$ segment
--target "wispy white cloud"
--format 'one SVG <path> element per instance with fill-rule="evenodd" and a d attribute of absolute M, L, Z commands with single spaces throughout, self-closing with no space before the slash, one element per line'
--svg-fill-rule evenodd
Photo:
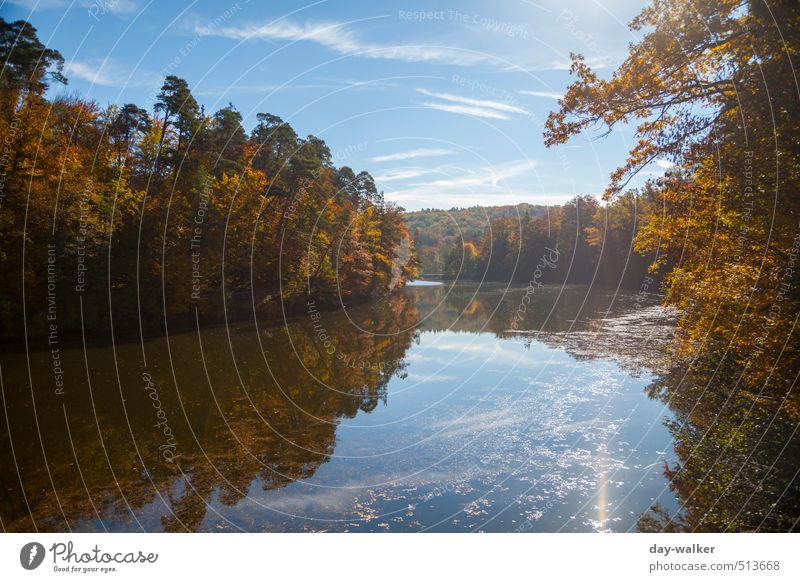
<path fill-rule="evenodd" d="M 448 112 L 491 119 L 506 120 L 511 118 L 507 115 L 495 110 L 486 108 L 463 105 L 452 104 L 439 102 L 423 102 L 419 104 L 431 109 Z"/>
<path fill-rule="evenodd" d="M 71 61 L 67 62 L 64 67 L 64 73 L 69 78 L 77 78 L 98 85 L 109 87 L 146 87 L 158 84 L 161 77 L 155 73 L 141 69 L 134 71 L 129 70 L 115 61 L 108 59 L 99 63 L 95 62 Z"/>
<path fill-rule="evenodd" d="M 434 148 L 419 148 L 395 153 L 371 158 L 371 162 L 398 161 L 416 158 L 425 158 L 436 157 L 455 154 L 456 152 L 448 149 Z"/>
<path fill-rule="evenodd" d="M 585 62 L 587 65 L 596 70 L 615 67 L 622 62 L 624 58 L 615 57 L 611 55 L 601 55 L 599 56 L 594 56 L 586 57 Z M 549 70 L 562 70 L 566 71 L 570 69 L 572 65 L 571 61 L 553 61 L 542 69 Z"/>
<path fill-rule="evenodd" d="M 417 89 L 417 91 L 427 96 L 445 100 L 450 102 L 483 108 L 488 108 L 510 113 L 529 114 L 529 112 L 523 108 L 509 103 L 497 101 L 471 98 L 447 93 L 442 93 L 434 92 L 424 89 Z"/>
<path fill-rule="evenodd" d="M 434 170 L 418 167 L 409 167 L 407 168 L 400 168 L 392 169 L 374 177 L 375 181 L 380 183 L 403 180 L 419 177 L 433 172 Z"/>
<path fill-rule="evenodd" d="M 499 101 L 480 99 L 447 93 L 440 93 L 418 88 L 417 92 L 427 96 L 436 98 L 442 101 L 426 101 L 419 104 L 425 107 L 447 112 L 490 119 L 508 120 L 515 114 L 529 115 L 528 111 L 523 108 L 511 103 Z"/>
<path fill-rule="evenodd" d="M 387 189 L 387 197 L 392 200 L 413 205 L 430 205 L 434 200 L 437 207 L 444 207 L 453 201 L 455 205 L 463 205 L 464 200 L 470 197 L 477 197 L 484 201 L 488 198 L 500 200 L 519 193 L 518 189 L 512 188 L 512 181 L 532 172 L 538 165 L 534 160 L 515 160 L 504 164 L 479 168 L 475 174 L 459 173 L 455 176 L 423 182 L 412 183 L 405 187 L 394 190 Z M 526 199 L 531 200 L 530 194 Z"/>
<path fill-rule="evenodd" d="M 563 98 L 563 94 L 557 92 L 549 91 L 520 90 L 518 90 L 517 93 L 523 95 L 552 99 L 559 99 Z"/>
<path fill-rule="evenodd" d="M 299 24 L 284 19 L 266 24 L 241 27 L 229 27 L 209 29 L 198 27 L 196 33 L 241 40 L 252 40 L 303 41 L 315 43 L 342 55 L 376 59 L 398 60 L 410 62 L 433 62 L 457 65 L 471 65 L 492 60 L 488 55 L 462 49 L 421 44 L 406 44 L 390 45 L 374 43 L 361 40 L 346 24 L 338 22 L 312 23 Z"/>
<path fill-rule="evenodd" d="M 454 175 L 465 176 L 477 176 L 478 172 L 474 169 L 464 167 L 456 164 L 450 163 L 433 167 L 411 166 L 398 167 L 389 169 L 374 177 L 377 183 L 403 181 L 427 175 L 452 176 Z M 410 184 L 415 187 L 420 184 Z"/>

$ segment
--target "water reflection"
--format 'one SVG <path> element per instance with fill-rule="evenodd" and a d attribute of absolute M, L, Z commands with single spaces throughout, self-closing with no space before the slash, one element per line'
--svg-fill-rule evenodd
<path fill-rule="evenodd" d="M 676 416 L 668 425 L 674 437 L 675 461 L 664 464 L 664 472 L 669 484 L 668 498 L 674 492 L 680 500 L 680 509 L 676 511 L 664 507 L 657 501 L 637 523 L 639 531 L 768 531 L 777 532 L 796 531 L 800 520 L 800 484 L 797 479 L 800 463 L 800 440 L 797 435 L 798 419 L 793 418 L 785 401 L 768 397 L 758 398 L 738 390 L 737 376 L 726 363 L 698 360 L 690 365 L 673 367 L 647 389 L 651 397 L 668 403 Z"/>
<path fill-rule="evenodd" d="M 684 413 L 670 399 L 676 418 L 660 398 L 670 378 L 656 381 L 671 330 L 670 317 L 658 308 L 654 298 L 588 290 L 584 287 L 541 288 L 521 315 L 519 307 L 526 290 L 501 286 L 445 285 L 410 288 L 391 299 L 334 313 L 310 304 L 307 313 L 281 327 L 242 324 L 177 334 L 139 344 L 59 350 L 65 394 L 55 395 L 52 352 L 33 341 L 31 354 L 7 353 L 1 356 L 5 419 L 0 437 L 1 518 L 5 530 L 238 531 L 621 531 L 656 527 L 659 517 L 679 515 L 690 474 L 663 471 L 681 462 L 682 448 L 674 449 L 665 419 L 685 430 Z"/>
<path fill-rule="evenodd" d="M 359 324 L 390 335 L 368 335 L 344 325 L 336 330 L 337 350 L 325 349 L 310 318 L 258 332 L 249 326 L 220 327 L 146 342 L 108 348 L 87 348 L 85 362 L 82 350 L 61 350 L 60 360 L 66 384 L 64 396 L 55 395 L 50 351 L 31 354 L 29 369 L 23 354 L 3 356 L 3 389 L 9 425 L 2 438 L 3 525 L 11 530 L 124 529 L 199 530 L 212 505 L 234 506 L 247 498 L 255 482 L 266 491 L 309 477 L 332 455 L 338 422 L 385 402 L 388 378 L 404 372 L 403 356 L 415 336 L 412 331 L 394 335 L 393 330 L 411 327 L 416 317 L 413 302 L 401 296 L 377 309 L 361 309 L 350 314 Z"/>

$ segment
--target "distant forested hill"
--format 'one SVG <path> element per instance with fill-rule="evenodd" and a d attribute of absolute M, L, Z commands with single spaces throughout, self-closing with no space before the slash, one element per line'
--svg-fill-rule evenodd
<path fill-rule="evenodd" d="M 408 230 L 415 238 L 416 249 L 423 273 L 443 273 L 445 257 L 448 250 L 460 245 L 462 240 L 477 245 L 482 238 L 486 229 L 493 220 L 506 217 L 516 218 L 547 216 L 547 206 L 522 203 L 518 205 L 492 206 L 487 207 L 477 206 L 466 208 L 452 208 L 448 210 L 426 209 L 405 213 L 405 219 Z"/>
<path fill-rule="evenodd" d="M 577 196 L 562 205 L 544 206 L 527 205 L 443 210 L 424 210 L 407 214 L 405 219 L 413 238 L 423 274 L 440 274 L 449 279 L 529 282 L 534 279 L 539 283 L 589 283 L 640 288 L 644 282 L 648 288 L 658 280 L 648 274 L 648 268 L 658 261 L 657 251 L 636 252 L 634 241 L 641 224 L 650 222 L 659 215 L 658 184 L 651 183 L 641 190 L 632 190 L 618 196 L 607 204 L 590 195 Z"/>

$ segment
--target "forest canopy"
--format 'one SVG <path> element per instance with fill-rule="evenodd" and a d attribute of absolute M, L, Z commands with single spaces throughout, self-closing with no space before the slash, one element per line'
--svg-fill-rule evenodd
<path fill-rule="evenodd" d="M 258 113 L 256 126 L 249 133 L 242 127 L 242 116 L 232 104 L 209 115 L 197 101 L 186 81 L 174 75 L 166 76 L 151 112 L 133 103 L 107 106 L 48 90 L 53 84 L 65 83 L 62 55 L 43 45 L 29 22 L 0 20 L 0 56 L 5 64 L 0 75 L 0 132 L 4 143 L 0 208 L 0 269 L 8 275 L 2 281 L 2 333 L 7 336 L 48 331 L 48 314 L 63 328 L 109 329 L 103 318 L 113 312 L 115 326 L 139 319 L 151 323 L 168 318 L 194 318 L 196 311 L 216 319 L 237 307 L 230 299 L 243 298 L 250 308 L 276 314 L 313 296 L 319 303 L 361 300 L 390 292 L 414 273 L 413 252 L 400 208 L 384 199 L 370 174 L 334 165 L 328 145 L 316 136 L 299 137 L 289 123 L 270 113 Z"/>
<path fill-rule="evenodd" d="M 610 204 L 601 204 L 593 195 L 577 196 L 563 205 L 547 206 L 522 205 L 443 210 L 425 210 L 407 213 L 407 223 L 413 237 L 422 272 L 426 274 L 439 274 L 450 280 L 497 281 L 529 284 L 534 277 L 538 284 L 588 283 L 658 291 L 657 274 L 648 270 L 656 261 L 656 253 L 637 253 L 632 248 L 643 217 L 658 210 L 654 187 L 651 183 L 641 191 L 629 191 Z M 546 257 L 546 269 L 537 268 Z"/>
<path fill-rule="evenodd" d="M 635 245 L 639 252 L 659 252 L 659 263 L 672 263 L 666 282 L 667 301 L 680 310 L 684 353 L 714 352 L 751 371 L 742 379 L 770 392 L 776 383 L 795 381 L 790 375 L 767 380 L 774 366 L 797 371 L 799 353 L 791 340 L 800 306 L 800 291 L 795 263 L 800 239 L 800 195 L 797 171 L 800 166 L 800 133 L 797 79 L 793 65 L 800 56 L 800 4 L 786 0 L 769 2 L 656 0 L 631 23 L 633 31 L 648 31 L 641 41 L 631 46 L 629 56 L 607 80 L 597 76 L 579 55 L 573 55 L 572 72 L 577 78 L 548 120 L 544 138 L 548 145 L 562 144 L 578 133 L 593 128 L 608 131 L 620 124 L 635 124 L 638 139 L 626 162 L 612 174 L 605 198 L 615 200 L 629 179 L 654 159 L 669 159 L 678 167 L 655 185 L 657 211 L 646 215 Z M 785 396 L 788 385 L 782 385 L 776 392 Z"/>
<path fill-rule="evenodd" d="M 650 186 L 654 211 L 642 215 L 634 246 L 639 253 L 658 253 L 653 269 L 666 267 L 665 302 L 679 313 L 677 354 L 673 371 L 651 387 L 651 394 L 669 404 L 677 416 L 672 426 L 680 460 L 664 469 L 687 512 L 678 517 L 657 508 L 639 524 L 645 530 L 737 531 L 762 529 L 784 531 L 795 529 L 800 511 L 797 477 L 798 440 L 795 436 L 800 409 L 796 383 L 800 369 L 800 352 L 796 326 L 800 305 L 800 290 L 797 259 L 800 248 L 800 93 L 796 71 L 800 56 L 800 3 L 794 0 L 655 0 L 629 25 L 642 39 L 630 46 L 627 58 L 609 77 L 600 77 L 579 54 L 572 57 L 574 81 L 546 123 L 545 144 L 558 145 L 583 132 L 597 137 L 624 125 L 635 126 L 636 142 L 624 164 L 612 174 L 604 198 L 617 202 L 630 179 L 656 159 L 670 160 L 677 168 Z"/>

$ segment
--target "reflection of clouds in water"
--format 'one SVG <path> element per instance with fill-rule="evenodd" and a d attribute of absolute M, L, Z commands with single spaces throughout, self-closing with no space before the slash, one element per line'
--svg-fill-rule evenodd
<path fill-rule="evenodd" d="M 499 341 L 493 341 L 487 342 L 479 336 L 474 334 L 465 337 L 466 341 L 436 341 L 425 348 L 430 351 L 440 351 L 449 353 L 456 352 L 464 352 L 483 353 L 493 357 L 494 352 L 501 350 L 501 346 Z M 432 335 L 437 336 L 448 335 L 453 339 L 457 337 L 458 333 L 448 332 L 440 332 Z"/>
<path fill-rule="evenodd" d="M 472 414 L 451 420 L 437 422 L 432 425 L 432 430 L 436 431 L 445 429 L 436 436 L 443 438 L 452 438 L 456 436 L 462 436 L 466 434 L 479 433 L 485 431 L 492 431 L 506 427 L 519 425 L 525 420 L 522 415 L 511 410 L 498 410 L 488 412 Z"/>
<path fill-rule="evenodd" d="M 190 507 L 192 515 L 204 515 L 201 530 L 239 527 L 249 530 L 420 530 L 444 520 L 442 528 L 452 531 L 479 529 L 511 531 L 532 519 L 535 530 L 628 528 L 636 515 L 649 507 L 649 494 L 657 495 L 664 483 L 658 461 L 669 448 L 659 403 L 650 402 L 643 393 L 647 378 L 632 378 L 628 370 L 609 359 L 576 359 L 569 347 L 563 350 L 564 336 L 538 335 L 529 346 L 501 331 L 476 333 L 482 322 L 464 319 L 470 331 L 422 331 L 417 335 L 391 335 L 392 330 L 418 320 L 413 304 L 398 303 L 396 310 L 365 306 L 350 315 L 388 335 L 365 335 L 351 329 L 337 313 L 325 313 L 330 329 L 341 329 L 342 349 L 365 361 L 407 362 L 405 378 L 352 368 L 316 349 L 314 330 L 305 319 L 290 324 L 293 351 L 280 351 L 285 333 L 276 331 L 265 356 L 286 394 L 273 386 L 263 366 L 259 346 L 243 331 L 234 334 L 236 360 L 249 388 L 247 398 L 241 395 L 229 359 L 227 334 L 203 332 L 215 401 L 199 390 L 191 393 L 198 420 L 196 430 L 215 470 L 198 460 L 186 465 L 192 489 L 181 479 L 159 481 L 170 484 L 168 498 Z M 193 375 L 194 335 L 172 337 L 182 387 L 205 386 L 206 377 Z M 154 499 L 150 487 L 135 489 L 131 483 L 122 483 L 143 497 L 135 513 L 148 530 L 163 529 L 164 504 Z M 606 487 L 608 503 L 616 503 L 624 522 L 600 524 L 594 498 L 601 483 Z M 627 316 L 624 322 L 604 322 L 604 328 L 625 335 L 639 320 Z M 616 431 L 626 429 L 625 417 L 637 405 L 639 423 L 617 440 Z M 300 364 L 301 358 L 315 376 L 325 379 L 333 390 L 309 383 Z M 122 530 L 136 527 L 103 512 L 104 521 Z M 652 441 L 641 442 L 642 422 L 656 434 Z M 567 335 L 586 343 L 595 336 L 584 330 Z M 638 486 L 642 477 L 653 480 L 655 491 Z M 19 360 L 18 378 L 28 377 L 25 360 Z M 90 484 L 95 488 L 108 487 L 101 475 Z M 122 361 L 137 361 L 128 352 L 122 347 Z M 627 342 L 613 341 L 610 348 L 626 348 Z M 448 312 L 460 313 L 462 306 L 455 303 Z M 250 397 L 263 417 L 250 410 Z M 108 367 L 105 378 L 114 378 L 114 368 Z M 102 426 L 115 426 L 113 417 Z"/>
<path fill-rule="evenodd" d="M 554 531 L 561 528 L 581 531 L 628 527 L 618 515 L 598 520 L 627 494 L 636 499 L 634 512 L 644 511 L 650 502 L 640 482 L 661 482 L 660 466 L 654 464 L 669 439 L 660 422 L 663 411 L 642 394 L 646 379 L 634 379 L 625 368 L 611 359 L 581 359 L 572 353 L 576 343 L 603 342 L 612 351 L 641 344 L 642 333 L 654 331 L 641 323 L 652 316 L 626 316 L 622 322 L 604 320 L 604 336 L 585 330 L 535 337 L 528 346 L 518 339 L 494 334 L 457 331 L 423 331 L 407 355 L 408 377 L 392 379 L 387 391 L 392 406 L 371 412 L 369 432 L 338 430 L 337 453 L 366 456 L 388 450 L 397 452 L 360 462 L 335 457 L 311 479 L 318 483 L 358 488 L 345 493 L 302 491 L 299 503 L 282 499 L 293 495 L 271 491 L 267 503 L 281 494 L 281 503 L 311 517 L 363 520 L 354 529 L 399 531 L 430 528 L 440 519 L 448 531 L 483 529 L 513 530 L 523 522 L 532 530 Z M 653 443 L 641 443 L 635 431 L 618 440 L 618 431 L 626 431 L 631 400 L 651 413 L 656 435 Z M 432 405 L 431 411 L 415 416 L 403 416 Z M 312 529 L 343 529 L 322 522 Z M 404 390 L 417 382 L 425 386 L 425 390 Z M 354 473 L 365 476 L 361 485 L 352 481 Z M 602 490 L 604 501 L 594 499 Z M 636 519 L 633 511 L 624 519 Z M 633 338 L 614 338 L 629 333 Z M 380 426 L 388 420 L 401 422 Z"/>
<path fill-rule="evenodd" d="M 442 365 L 449 363 L 449 359 L 445 357 L 431 357 L 430 355 L 417 351 L 409 354 L 405 357 L 405 361 L 409 363 L 422 363 L 427 362 L 434 363 Z"/>
<path fill-rule="evenodd" d="M 271 510 L 297 516 L 309 516 L 320 515 L 324 512 L 333 512 L 341 514 L 343 519 L 348 519 L 347 515 L 352 512 L 354 501 L 359 495 L 360 489 L 358 483 L 353 483 L 351 488 L 319 488 L 297 487 L 293 486 L 285 489 L 271 496 L 266 506 Z"/>
<path fill-rule="evenodd" d="M 560 368 L 565 366 L 572 367 L 579 365 L 572 356 L 561 349 L 549 347 L 536 341 L 527 346 L 518 341 L 513 342 L 487 334 L 466 334 L 449 332 L 423 332 L 421 337 L 434 336 L 431 342 L 424 346 L 425 353 L 421 354 L 415 350 L 406 358 L 410 361 L 434 361 L 438 363 L 453 365 L 472 363 L 478 358 L 491 362 L 493 371 L 497 369 L 494 365 L 501 364 L 509 365 L 519 369 L 534 369 L 541 366 L 556 365 Z M 450 358 L 440 358 L 430 355 L 431 351 L 451 354 Z M 509 369 L 499 370 L 506 374 Z M 458 354 L 454 359 L 452 354 Z"/>
<path fill-rule="evenodd" d="M 452 381 L 457 381 L 461 379 L 460 376 L 440 374 L 430 374 L 408 373 L 405 378 L 407 381 L 417 383 L 443 382 Z"/>
<path fill-rule="evenodd" d="M 629 444 L 633 439 L 616 441 L 613 453 L 606 446 L 624 426 L 625 410 L 615 405 L 617 398 L 626 394 L 641 398 L 641 381 L 631 382 L 627 373 L 615 362 L 599 360 L 580 362 L 562 351 L 534 343 L 533 353 L 555 352 L 566 364 L 548 367 L 545 381 L 530 372 L 542 366 L 538 358 L 495 388 L 476 374 L 472 389 L 462 389 L 434 409 L 436 419 L 423 415 L 390 428 L 372 427 L 368 433 L 339 431 L 337 452 L 351 455 L 393 450 L 403 441 L 412 446 L 387 456 L 358 461 L 335 457 L 309 480 L 327 488 L 311 488 L 309 483 L 299 483 L 268 493 L 264 502 L 268 507 L 298 516 L 286 529 L 415 531 L 433 525 L 430 515 L 450 516 L 445 523 L 449 530 L 492 529 L 484 525 L 502 512 L 515 515 L 515 523 L 534 529 L 599 530 L 622 527 L 619 515 L 601 520 L 594 496 L 602 489 L 607 497 L 602 506 L 609 508 L 645 473 L 659 474 L 660 468 L 652 465 L 655 455 Z M 426 373 L 426 361 L 404 379 L 394 378 L 388 393 L 402 392 L 406 382 L 451 383 L 481 370 L 482 362 L 474 357 L 459 367 L 446 368 L 448 374 Z M 518 357 L 519 343 L 499 341 L 489 335 L 471 337 L 475 346 Z M 425 349 L 425 341 L 431 334 L 422 334 L 420 350 Z M 460 342 L 450 342 L 450 349 L 461 350 Z M 436 398 L 424 390 L 419 398 Z M 365 475 L 363 481 L 353 480 L 353 474 Z"/>

